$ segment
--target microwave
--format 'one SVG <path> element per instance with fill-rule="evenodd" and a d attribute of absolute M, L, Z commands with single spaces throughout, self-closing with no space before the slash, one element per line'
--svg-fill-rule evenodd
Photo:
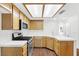
<path fill-rule="evenodd" d="M 28 24 L 24 22 L 21 21 L 23 20 L 19 20 L 19 30 L 24 29 L 28 29 Z"/>

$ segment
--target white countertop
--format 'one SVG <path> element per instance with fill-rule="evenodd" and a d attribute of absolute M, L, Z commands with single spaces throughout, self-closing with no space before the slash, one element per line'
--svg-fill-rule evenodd
<path fill-rule="evenodd" d="M 0 47 L 20 47 L 24 46 L 27 42 L 28 41 L 0 41 Z"/>
<path fill-rule="evenodd" d="M 26 36 L 45 36 L 55 38 L 58 40 L 65 41 L 75 41 L 76 39 L 69 37 L 61 35 L 23 35 Z"/>
<path fill-rule="evenodd" d="M 51 35 L 47 35 L 50 37 L 56 38 L 57 40 L 64 41 L 75 41 L 76 39 L 70 37 L 58 35 L 53 36 Z"/>
<path fill-rule="evenodd" d="M 14 41 L 10 40 L 12 41 L 8 40 L 9 41 L 5 40 L 7 41 L 0 41 L 0 47 L 20 47 L 26 44 L 28 42 L 26 41 Z M 76 39 L 69 37 L 58 35 L 23 35 L 26 36 L 45 36 L 55 38 L 58 40 L 63 41 L 76 41 Z"/>

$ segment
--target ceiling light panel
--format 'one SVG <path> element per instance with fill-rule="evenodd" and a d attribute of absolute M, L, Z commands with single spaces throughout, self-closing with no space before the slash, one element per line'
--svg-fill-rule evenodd
<path fill-rule="evenodd" d="M 56 12 L 64 5 L 62 4 L 48 4 L 46 5 L 45 5 L 43 17 L 51 17 L 56 14 L 54 13 L 58 13 Z"/>
<path fill-rule="evenodd" d="M 43 5 L 37 5 L 31 4 L 33 5 L 25 5 L 32 17 L 42 17 L 42 13 Z"/>

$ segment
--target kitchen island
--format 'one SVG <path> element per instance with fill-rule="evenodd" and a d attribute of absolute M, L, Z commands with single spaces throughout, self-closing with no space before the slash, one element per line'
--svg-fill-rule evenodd
<path fill-rule="evenodd" d="M 3 56 L 27 56 L 27 41 L 11 41 L 5 42 L 7 41 L 1 41 L 0 44 L 0 55 Z"/>

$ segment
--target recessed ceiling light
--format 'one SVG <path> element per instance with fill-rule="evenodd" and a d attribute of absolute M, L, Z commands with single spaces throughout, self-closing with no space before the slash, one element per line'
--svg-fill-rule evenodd
<path fill-rule="evenodd" d="M 30 4 L 32 5 L 25 5 L 32 17 L 42 17 L 42 13 L 43 5 L 32 4 L 34 5 Z"/>
<path fill-rule="evenodd" d="M 62 4 L 53 4 L 49 5 L 45 5 L 45 8 L 43 17 L 53 17 L 54 14 L 61 8 Z"/>

